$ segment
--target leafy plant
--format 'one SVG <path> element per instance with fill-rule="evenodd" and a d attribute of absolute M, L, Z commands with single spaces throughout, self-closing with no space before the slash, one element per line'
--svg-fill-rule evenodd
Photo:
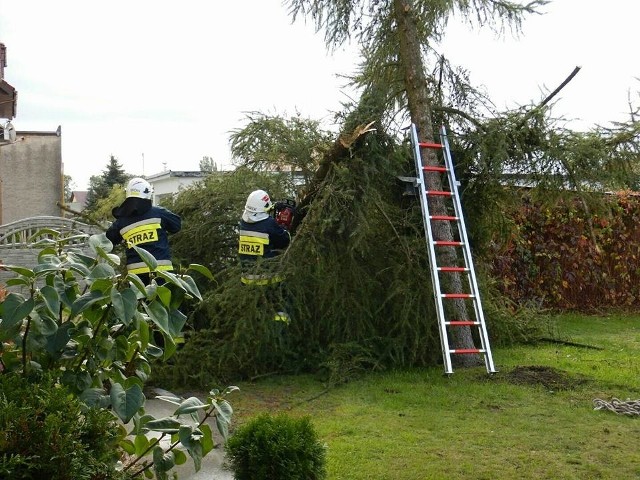
<path fill-rule="evenodd" d="M 93 479 L 113 480 L 127 477 L 114 468 L 118 459 L 119 428 L 115 417 L 105 409 L 89 408 L 49 377 L 38 379 L 25 378 L 17 375 L 0 375 L 0 478 L 24 479 L 41 478 L 60 480 Z"/>
<path fill-rule="evenodd" d="M 65 237 L 55 230 L 45 229 L 34 235 L 41 250 L 35 268 L 5 265 L 5 269 L 15 272 L 16 277 L 6 281 L 11 291 L 0 304 L 0 363 L 3 375 L 19 375 L 26 377 L 44 372 L 88 406 L 110 409 L 124 425 L 132 424 L 131 430 L 121 429 L 118 445 L 133 456 L 122 469 L 135 475 L 153 469 L 159 479 L 167 478 L 167 471 L 186 460 L 185 452 L 191 455 L 197 470 L 202 457 L 213 447 L 212 431 L 201 422 L 214 415 L 218 429 L 225 436 L 233 412 L 225 397 L 236 388 L 230 387 L 223 391 L 212 390 L 206 403 L 191 398 L 180 402 L 173 417 L 156 419 L 145 413 L 143 387 L 150 375 L 152 359 L 168 360 L 182 341 L 186 315 L 180 311 L 182 304 L 203 299 L 195 282 L 188 273 L 192 271 L 211 278 L 210 270 L 195 263 L 177 273 L 158 271 L 156 259 L 142 248 L 134 247 L 151 271 L 151 282 L 146 286 L 137 276 L 123 272 L 119 256 L 112 253 L 112 245 L 104 234 L 91 236 L 88 241 L 93 256 L 68 245 L 78 237 Z M 175 442 L 165 451 L 158 442 L 147 438 L 153 432 L 175 436 Z M 203 413 L 205 418 L 194 425 L 182 423 L 176 416 L 187 413 L 194 417 Z"/>
<path fill-rule="evenodd" d="M 326 478 L 326 469 L 325 446 L 320 442 L 309 417 L 295 418 L 282 414 L 275 415 L 261 414 L 238 428 L 225 444 L 226 452 L 236 480 L 269 480 L 279 478 L 285 478 L 291 480 L 320 480 Z"/>

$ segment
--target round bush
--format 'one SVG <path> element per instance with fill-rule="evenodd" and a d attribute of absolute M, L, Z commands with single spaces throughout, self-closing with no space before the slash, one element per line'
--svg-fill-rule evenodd
<path fill-rule="evenodd" d="M 309 418 L 292 418 L 284 414 L 277 415 L 261 414 L 238 428 L 225 444 L 227 460 L 237 480 L 272 480 L 278 478 L 293 480 L 320 480 L 326 478 L 326 465 L 325 446 L 320 443 Z"/>

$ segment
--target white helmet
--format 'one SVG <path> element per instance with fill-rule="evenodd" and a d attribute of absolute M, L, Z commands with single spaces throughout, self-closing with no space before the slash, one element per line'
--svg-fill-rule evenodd
<path fill-rule="evenodd" d="M 273 204 L 267 192 L 263 190 L 256 190 L 249 195 L 246 202 L 244 212 L 242 216 L 243 220 L 249 222 L 257 222 L 268 218 L 269 214 L 268 212 L 273 208 Z"/>
<path fill-rule="evenodd" d="M 134 197 L 135 198 L 148 199 L 152 198 L 153 191 L 152 187 L 149 182 L 142 178 L 137 177 L 129 180 L 126 190 L 126 198 Z"/>

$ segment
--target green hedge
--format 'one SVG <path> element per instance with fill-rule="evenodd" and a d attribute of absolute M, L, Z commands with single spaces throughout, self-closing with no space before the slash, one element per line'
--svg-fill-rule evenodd
<path fill-rule="evenodd" d="M 638 308 L 640 304 L 640 197 L 625 192 L 606 196 L 606 207 L 588 216 L 580 201 L 563 201 L 554 206 L 548 206 L 527 202 L 513 218 L 515 227 L 507 244 L 490 252 L 491 275 L 498 280 L 501 293 L 520 304 L 534 303 L 542 307 L 557 310 L 591 311 L 614 308 Z"/>

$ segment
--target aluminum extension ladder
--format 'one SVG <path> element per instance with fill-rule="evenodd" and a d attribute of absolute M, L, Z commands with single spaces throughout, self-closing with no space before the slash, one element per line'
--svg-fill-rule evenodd
<path fill-rule="evenodd" d="M 496 372 L 493 361 L 474 268 L 458 191 L 458 183 L 456 179 L 445 127 L 440 128 L 440 143 L 419 142 L 416 126 L 411 124 L 411 141 L 415 162 L 417 177 L 414 183 L 419 192 L 426 240 L 428 248 L 430 268 L 437 313 L 444 364 L 446 374 L 453 374 L 451 354 L 479 354 L 483 356 L 487 371 L 490 375 Z M 473 303 L 474 318 L 453 320 L 445 318 L 445 300 L 463 301 Z M 450 346 L 449 333 L 455 328 L 471 328 L 474 343 L 480 341 L 480 348 L 457 349 Z M 466 275 L 468 282 L 468 292 L 441 293 L 441 278 L 443 274 Z M 456 222 L 459 241 L 433 239 L 432 222 L 444 222 Z M 456 258 L 464 260 L 464 265 L 438 265 L 436 251 L 438 247 L 456 247 Z M 421 153 L 423 149 L 432 149 L 442 153 L 444 160 L 444 166 L 423 166 Z M 447 204 L 447 212 L 454 215 L 434 215 L 430 213 L 429 198 L 438 197 L 451 200 L 453 209 Z M 428 175 L 441 175 L 442 191 L 428 190 L 424 177 Z M 459 253 L 457 247 L 462 248 L 462 257 Z"/>

